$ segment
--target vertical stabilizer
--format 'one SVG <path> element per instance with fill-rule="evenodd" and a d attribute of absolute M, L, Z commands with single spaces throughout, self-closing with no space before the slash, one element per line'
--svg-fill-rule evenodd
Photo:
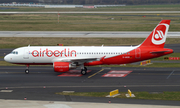
<path fill-rule="evenodd" d="M 155 47 L 164 48 L 164 46 L 166 39 L 170 23 L 170 20 L 162 20 L 155 28 L 151 33 L 140 46 L 141 47 L 145 47 L 143 46 L 148 47 Z"/>

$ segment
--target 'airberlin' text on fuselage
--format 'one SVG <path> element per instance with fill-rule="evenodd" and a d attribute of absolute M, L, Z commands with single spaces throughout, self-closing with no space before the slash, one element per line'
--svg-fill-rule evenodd
<path fill-rule="evenodd" d="M 39 51 L 37 50 L 33 50 L 32 52 L 32 56 L 37 57 L 44 57 L 46 55 L 48 57 L 52 57 L 53 56 L 58 57 L 62 57 L 62 56 L 66 57 L 70 57 L 75 56 L 76 58 L 76 52 L 77 51 L 73 50 L 68 49 L 67 51 L 65 47 L 65 49 L 60 51 L 58 50 L 53 50 L 55 51 L 50 50 L 49 51 L 47 47 L 46 50 L 42 50 L 41 47 Z"/>

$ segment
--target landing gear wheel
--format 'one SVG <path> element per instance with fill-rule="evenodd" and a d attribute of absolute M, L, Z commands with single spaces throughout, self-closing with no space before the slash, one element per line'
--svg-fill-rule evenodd
<path fill-rule="evenodd" d="M 29 69 L 26 69 L 25 72 L 27 74 L 29 74 Z"/>
<path fill-rule="evenodd" d="M 85 75 L 87 73 L 87 69 L 82 69 L 81 72 L 82 75 Z"/>

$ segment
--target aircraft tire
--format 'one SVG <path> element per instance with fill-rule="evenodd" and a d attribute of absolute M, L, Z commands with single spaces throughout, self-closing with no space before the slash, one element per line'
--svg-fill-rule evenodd
<path fill-rule="evenodd" d="M 84 75 L 88 72 L 87 71 L 86 69 L 82 69 L 81 72 L 82 75 Z"/>
<path fill-rule="evenodd" d="M 27 74 L 29 74 L 29 69 L 26 69 L 25 72 Z"/>

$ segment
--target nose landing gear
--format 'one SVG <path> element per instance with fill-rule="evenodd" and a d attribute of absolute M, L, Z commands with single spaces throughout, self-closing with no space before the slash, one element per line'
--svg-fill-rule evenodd
<path fill-rule="evenodd" d="M 29 74 L 29 65 L 27 65 L 25 71 L 26 74 Z"/>

